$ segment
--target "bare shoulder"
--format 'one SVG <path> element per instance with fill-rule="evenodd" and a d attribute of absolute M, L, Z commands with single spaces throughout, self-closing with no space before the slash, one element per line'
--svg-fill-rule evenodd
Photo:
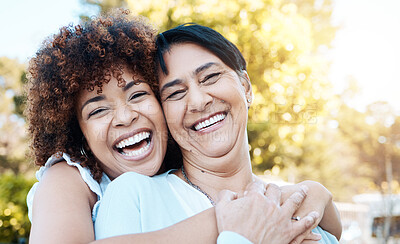
<path fill-rule="evenodd" d="M 68 165 L 66 161 L 62 161 L 52 166 L 44 173 L 43 177 L 39 183 L 37 189 L 35 196 L 35 202 L 38 195 L 47 198 L 53 198 L 67 200 L 73 200 L 78 198 L 82 200 L 85 199 L 92 207 L 95 202 L 97 198 L 95 194 L 90 189 L 83 179 L 78 169 L 75 167 Z"/>
<path fill-rule="evenodd" d="M 78 176 L 79 174 L 79 170 L 75 167 L 68 165 L 66 161 L 62 161 L 53 165 L 49 168 L 47 170 L 44 175 L 44 178 L 56 178 L 61 177 L 61 179 L 67 177 L 74 177 L 74 175 Z"/>
<path fill-rule="evenodd" d="M 30 243 L 86 243 L 92 241 L 94 237 L 92 217 L 92 209 L 94 204 L 97 200 L 97 196 L 89 188 L 82 178 L 77 168 L 69 165 L 65 162 L 59 162 L 48 169 L 44 174 L 38 185 L 33 199 L 32 218 L 32 226 L 31 230 Z"/>

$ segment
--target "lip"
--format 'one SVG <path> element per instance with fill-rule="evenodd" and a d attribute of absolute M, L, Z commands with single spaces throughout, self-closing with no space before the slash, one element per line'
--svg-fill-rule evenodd
<path fill-rule="evenodd" d="M 154 146 L 153 137 L 153 132 L 151 129 L 147 128 L 140 128 L 129 133 L 122 135 L 115 140 L 112 147 L 119 157 L 121 157 L 126 160 L 131 161 L 137 161 L 147 157 L 153 150 Z M 135 156 L 130 156 L 122 154 L 119 152 L 116 146 L 118 143 L 125 139 L 133 136 L 136 134 L 140 133 L 142 132 L 150 132 L 151 135 L 150 136 L 149 148 L 142 154 Z"/>
<path fill-rule="evenodd" d="M 223 126 L 225 122 L 226 117 L 228 113 L 225 111 L 221 111 L 214 113 L 206 117 L 202 118 L 198 120 L 190 126 L 190 129 L 198 133 L 202 134 L 211 132 L 216 130 Z M 204 128 L 198 131 L 194 129 L 195 125 L 205 121 L 219 114 L 223 114 L 225 117 L 223 120 L 219 121 L 211 126 L 209 127 Z"/>

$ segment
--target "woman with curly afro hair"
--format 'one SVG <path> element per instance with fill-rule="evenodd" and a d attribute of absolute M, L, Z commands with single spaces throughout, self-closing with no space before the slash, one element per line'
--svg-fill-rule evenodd
<path fill-rule="evenodd" d="M 160 106 L 151 86 L 156 78 L 154 74 L 155 30 L 142 18 L 132 17 L 125 11 L 116 11 L 107 15 L 96 17 L 81 25 L 63 27 L 58 34 L 47 40 L 30 61 L 26 116 L 28 120 L 31 145 L 36 165 L 42 166 L 36 175 L 39 181 L 33 187 L 28 195 L 29 216 L 32 222 L 30 243 L 87 243 L 94 240 L 93 224 L 98 206 L 106 187 L 110 181 L 124 172 L 133 171 L 150 176 L 158 172 L 166 152 L 168 133 Z M 171 168 L 170 162 L 179 162 L 180 153 L 168 153 L 174 157 L 165 160 L 164 169 Z"/>

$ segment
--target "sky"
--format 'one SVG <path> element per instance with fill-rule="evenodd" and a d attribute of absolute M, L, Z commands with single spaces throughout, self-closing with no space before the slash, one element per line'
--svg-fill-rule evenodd
<path fill-rule="evenodd" d="M 400 35 L 400 0 L 335 0 L 336 4 L 333 16 L 333 23 L 341 27 L 337 33 L 333 44 L 333 48 L 330 52 L 330 56 L 332 63 L 330 74 L 330 79 L 333 84 L 336 91 L 340 93 L 347 85 L 348 77 L 354 77 L 362 91 L 350 103 L 351 106 L 362 111 L 364 107 L 372 102 L 380 100 L 389 102 L 400 116 Z"/>
<path fill-rule="evenodd" d="M 388 101 L 400 115 L 400 73 L 396 70 L 400 70 L 400 0 L 335 0 L 335 6 L 332 23 L 341 26 L 333 43 L 333 48 L 326 54 L 332 63 L 330 77 L 335 92 L 339 93 L 348 85 L 349 76 L 356 80 L 360 90 L 359 94 L 349 101 L 349 105 L 361 111 L 369 104 L 374 101 Z M 34 54 L 44 39 L 58 30 L 60 26 L 79 22 L 79 13 L 84 12 L 78 0 L 0 0 L 0 30 L 2 34 L 0 40 L 0 55 L 18 59 L 21 62 L 27 62 Z"/>

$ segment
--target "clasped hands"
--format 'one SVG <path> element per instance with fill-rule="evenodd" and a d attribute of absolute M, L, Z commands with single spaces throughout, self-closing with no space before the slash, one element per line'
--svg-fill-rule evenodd
<path fill-rule="evenodd" d="M 312 211 L 305 216 L 300 218 L 293 217 L 307 195 L 308 187 L 304 185 L 297 188 L 297 190 L 286 199 L 281 200 L 282 193 L 280 188 L 273 184 L 263 184 L 260 180 L 256 180 L 248 185 L 242 196 L 228 190 L 220 191 L 215 209 L 219 234 L 223 231 L 231 231 L 240 234 L 253 243 L 292 244 L 307 243 L 315 243 L 322 238 L 319 234 L 311 232 L 319 218 L 318 212 Z"/>

